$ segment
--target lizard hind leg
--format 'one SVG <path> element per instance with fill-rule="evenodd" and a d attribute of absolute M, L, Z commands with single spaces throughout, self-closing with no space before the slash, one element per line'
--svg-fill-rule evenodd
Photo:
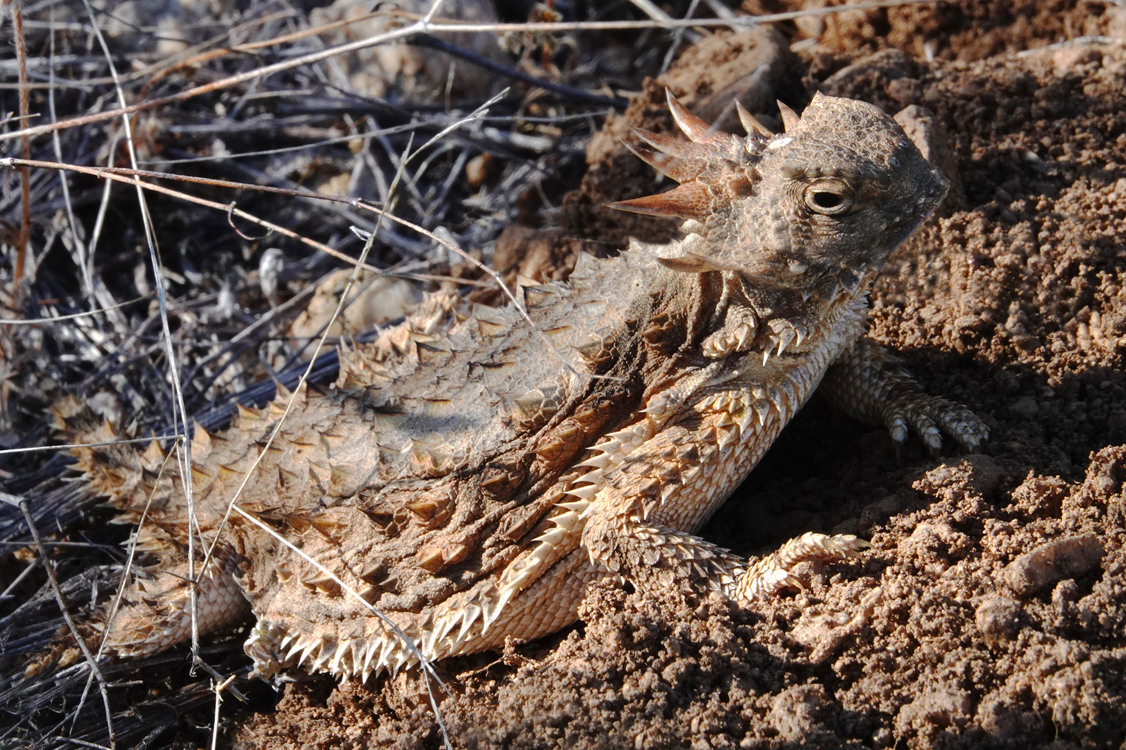
<path fill-rule="evenodd" d="M 234 575 L 220 563 L 212 561 L 205 570 L 196 570 L 197 585 L 194 612 L 187 563 L 159 571 L 154 578 L 135 579 L 124 591 L 116 611 L 111 612 L 112 602 L 107 604 L 102 614 L 108 618 L 108 623 L 99 627 L 104 630 L 104 651 L 117 658 L 142 658 L 156 654 L 189 640 L 192 633 L 193 617 L 198 634 L 204 635 L 236 623 L 250 614 L 250 605 Z"/>
<path fill-rule="evenodd" d="M 808 561 L 841 562 L 858 556 L 870 544 L 852 535 L 828 535 L 810 532 L 786 542 L 778 550 L 750 564 L 727 550 L 686 533 L 643 523 L 633 512 L 596 513 L 588 520 L 583 533 L 583 542 L 592 562 L 626 578 L 645 589 L 691 588 L 697 590 L 716 590 L 744 603 L 773 595 L 786 588 L 804 588 L 801 580 L 794 572 L 795 566 Z"/>
<path fill-rule="evenodd" d="M 636 459 L 613 474 L 594 495 L 583 516 L 582 545 L 593 564 L 624 577 L 644 589 L 655 590 L 682 589 L 715 590 L 744 603 L 792 587 L 803 587 L 792 569 L 804 561 L 838 562 L 854 557 L 869 545 L 855 536 L 808 533 L 786 543 L 775 552 L 751 564 L 725 549 L 690 534 L 710 516 L 709 503 L 687 503 L 687 497 L 699 501 L 708 491 L 716 466 L 704 457 L 699 467 L 679 475 L 683 483 L 672 480 L 676 472 L 666 472 L 661 481 L 651 478 L 659 473 L 655 457 L 664 455 L 663 444 L 670 437 L 668 432 L 630 456 Z"/>

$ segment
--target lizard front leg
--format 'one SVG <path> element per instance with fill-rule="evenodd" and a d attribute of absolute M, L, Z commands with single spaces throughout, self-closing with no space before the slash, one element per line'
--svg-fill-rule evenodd
<path fill-rule="evenodd" d="M 866 544 L 850 535 L 809 534 L 786 543 L 776 552 L 749 566 L 743 558 L 693 535 L 761 457 L 781 426 L 781 413 L 757 424 L 758 414 L 747 405 L 734 400 L 722 409 L 666 427 L 634 449 L 622 463 L 604 474 L 604 481 L 586 509 L 582 543 L 593 563 L 624 576 L 642 588 L 655 589 L 688 584 L 698 589 L 716 590 L 742 601 L 800 584 L 790 570 L 804 560 L 839 560 L 854 556 Z"/>
<path fill-rule="evenodd" d="M 988 438 L 988 429 L 982 420 L 964 406 L 926 393 L 899 365 L 898 361 L 885 347 L 866 337 L 862 337 L 827 370 L 818 391 L 842 412 L 861 421 L 886 427 L 895 443 L 904 444 L 909 430 L 917 433 L 932 454 L 942 449 L 942 431 L 948 433 L 964 451 L 975 452 Z"/>

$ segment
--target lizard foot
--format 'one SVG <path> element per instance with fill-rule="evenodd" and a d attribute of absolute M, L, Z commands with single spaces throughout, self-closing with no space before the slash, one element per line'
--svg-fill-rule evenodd
<path fill-rule="evenodd" d="M 941 452 L 944 432 L 953 438 L 962 451 L 973 453 L 988 439 L 988 427 L 978 416 L 962 405 L 917 391 L 909 391 L 892 398 L 884 407 L 884 421 L 891 438 L 898 444 L 905 444 L 909 430 L 918 435 L 930 453 L 937 454 Z"/>
<path fill-rule="evenodd" d="M 848 534 L 831 536 L 812 532 L 808 532 L 802 536 L 789 540 L 773 553 L 761 559 L 749 567 L 739 582 L 736 591 L 738 599 L 745 601 L 774 594 L 784 588 L 804 588 L 800 580 L 790 570 L 801 562 L 816 560 L 835 562 L 857 557 L 862 550 L 870 546 L 868 542 Z"/>
<path fill-rule="evenodd" d="M 964 452 L 976 452 L 988 438 L 988 429 L 984 421 L 964 406 L 926 393 L 899 364 L 896 357 L 875 341 L 863 337 L 827 371 L 819 391 L 846 414 L 870 423 L 884 426 L 897 446 L 905 443 L 910 432 L 916 433 L 933 456 L 941 452 L 944 432 L 951 436 Z"/>

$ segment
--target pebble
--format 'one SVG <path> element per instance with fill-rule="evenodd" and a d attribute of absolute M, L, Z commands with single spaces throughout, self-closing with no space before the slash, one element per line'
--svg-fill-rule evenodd
<path fill-rule="evenodd" d="M 1006 567 L 1003 574 L 1005 582 L 1013 592 L 1022 597 L 1033 596 L 1052 587 L 1061 580 L 1086 576 L 1097 569 L 1106 552 L 1101 542 L 1093 533 L 1057 539 L 1046 543 L 1019 557 Z"/>

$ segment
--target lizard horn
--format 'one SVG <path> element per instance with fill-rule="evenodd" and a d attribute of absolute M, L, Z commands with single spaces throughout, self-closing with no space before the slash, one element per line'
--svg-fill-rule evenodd
<path fill-rule="evenodd" d="M 704 219 L 711 213 L 714 202 L 714 198 L 707 186 L 697 182 L 688 182 L 668 192 L 629 200 L 607 203 L 608 207 L 640 214 L 677 216 L 688 219 Z"/>
<path fill-rule="evenodd" d="M 800 118 L 796 112 L 780 100 L 776 102 L 780 112 L 783 122 L 785 132 L 790 133 L 797 128 Z"/>

